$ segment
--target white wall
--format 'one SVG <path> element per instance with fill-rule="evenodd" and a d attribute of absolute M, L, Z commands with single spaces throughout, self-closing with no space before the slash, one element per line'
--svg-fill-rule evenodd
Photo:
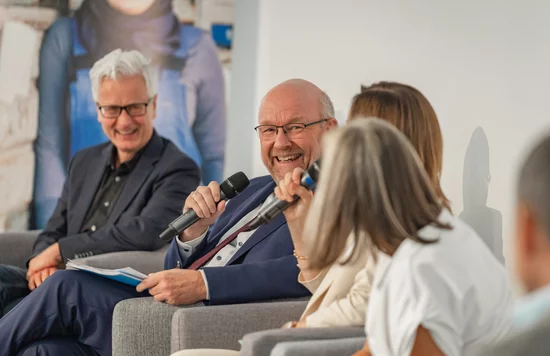
<path fill-rule="evenodd" d="M 546 108 L 550 98 L 550 20 L 550 2 L 539 0 L 510 1 L 482 0 L 447 1 L 443 0 L 338 0 L 260 0 L 257 15 L 257 53 L 247 55 L 254 58 L 256 74 L 254 84 L 255 95 L 247 98 L 247 113 L 256 112 L 261 96 L 272 86 L 291 77 L 302 77 L 315 83 L 330 94 L 341 117 L 345 117 L 352 95 L 358 92 L 360 83 L 368 84 L 382 80 L 393 80 L 413 85 L 422 91 L 432 103 L 439 116 L 445 140 L 443 188 L 452 201 L 455 213 L 462 211 L 462 174 L 466 149 L 475 127 L 483 127 L 489 141 L 491 178 L 487 205 L 501 212 L 503 217 L 503 233 L 506 241 L 512 232 L 515 177 L 520 158 L 537 134 L 547 131 L 550 123 Z M 265 173 L 259 157 L 256 137 L 249 130 L 248 143 L 242 135 L 240 144 L 253 150 L 252 173 L 257 175 Z M 246 91 L 247 87 L 242 85 L 249 74 L 234 70 L 232 92 Z M 244 1 L 237 1 L 236 42 L 239 37 L 239 13 L 249 11 Z M 234 61 L 238 59 L 238 49 L 236 45 Z"/>

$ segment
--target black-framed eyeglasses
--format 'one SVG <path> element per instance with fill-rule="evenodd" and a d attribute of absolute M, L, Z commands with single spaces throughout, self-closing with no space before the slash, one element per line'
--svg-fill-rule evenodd
<path fill-rule="evenodd" d="M 281 128 L 284 134 L 289 138 L 294 138 L 300 135 L 304 131 L 306 127 L 328 121 L 328 119 L 323 119 L 317 121 L 306 124 L 302 123 L 289 123 L 281 126 L 268 124 L 256 126 L 254 129 L 258 134 L 259 138 L 263 140 L 271 140 L 276 138 L 279 128 Z"/>
<path fill-rule="evenodd" d="M 103 117 L 111 119 L 118 118 L 122 112 L 122 110 L 125 110 L 129 116 L 134 117 L 141 116 L 145 114 L 147 110 L 147 106 L 151 103 L 152 97 L 145 103 L 137 103 L 131 104 L 124 106 L 114 106 L 110 105 L 102 106 L 98 105 L 97 108 L 102 112 Z"/>

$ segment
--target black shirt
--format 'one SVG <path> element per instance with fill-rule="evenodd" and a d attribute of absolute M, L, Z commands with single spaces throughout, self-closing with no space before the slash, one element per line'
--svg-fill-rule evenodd
<path fill-rule="evenodd" d="M 143 149 L 139 152 L 130 160 L 121 164 L 117 169 L 116 164 L 116 157 L 117 153 L 115 147 L 113 147 L 113 152 L 110 159 L 106 164 L 104 168 L 104 173 L 98 189 L 95 194 L 92 204 L 88 211 L 82 227 L 81 232 L 93 232 L 101 228 L 107 223 L 109 216 L 119 197 L 132 171 L 139 161 Z"/>

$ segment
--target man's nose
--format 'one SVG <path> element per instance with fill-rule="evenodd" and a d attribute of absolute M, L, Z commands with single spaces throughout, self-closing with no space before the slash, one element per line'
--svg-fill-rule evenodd
<path fill-rule="evenodd" d="M 277 147 L 287 147 L 291 145 L 291 141 L 288 137 L 286 132 L 285 132 L 283 128 L 279 127 L 277 130 L 277 134 L 275 140 L 274 146 Z"/>
<path fill-rule="evenodd" d="M 134 122 L 133 121 L 133 119 L 128 113 L 125 109 L 122 109 L 117 119 L 117 123 L 125 124 Z"/>

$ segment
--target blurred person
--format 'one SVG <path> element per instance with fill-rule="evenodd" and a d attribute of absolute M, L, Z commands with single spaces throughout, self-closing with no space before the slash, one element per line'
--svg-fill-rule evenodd
<path fill-rule="evenodd" d="M 35 229 L 43 229 L 54 210 L 57 200 L 61 195 L 68 163 L 75 153 L 84 148 L 108 141 L 108 137 L 95 125 L 96 115 L 96 103 L 92 95 L 89 77 L 90 68 L 99 59 L 116 49 L 137 50 L 151 60 L 156 73 L 158 93 L 156 106 L 157 116 L 154 126 L 159 135 L 169 139 L 200 166 L 202 182 L 219 181 L 223 179 L 226 119 L 223 75 L 214 44 L 209 34 L 195 27 L 180 24 L 172 8 L 172 0 L 84 0 L 72 17 L 57 19 L 45 33 L 40 52 L 39 99 L 39 118 L 35 152 L 36 157 L 33 202 L 33 220 Z"/>
<path fill-rule="evenodd" d="M 330 100 L 316 85 L 301 79 L 293 79 L 277 85 L 266 94 L 260 106 L 259 115 L 259 126 L 270 125 L 275 134 L 259 134 L 262 159 L 271 175 L 253 179 L 244 191 L 227 203 L 220 200 L 220 186 L 215 182 L 197 188 L 185 201 L 184 210 L 193 209 L 201 219 L 173 240 L 165 260 L 165 271 L 151 274 L 136 288 L 97 276 L 76 271 L 60 271 L 50 277 L 0 321 L 0 355 L 23 354 L 35 354 L 42 350 L 55 354 L 110 355 L 112 315 L 114 307 L 119 301 L 131 298 L 153 296 L 155 300 L 173 305 L 185 305 L 203 302 L 207 305 L 229 304 L 308 296 L 310 292 L 297 282 L 298 269 L 292 251 L 292 242 L 284 216 L 280 216 L 254 230 L 242 229 L 254 218 L 265 201 L 271 197 L 276 183 L 295 168 L 307 169 L 320 156 L 321 138 L 326 132 L 337 126 L 337 122 L 326 109 L 325 103 Z"/>
<path fill-rule="evenodd" d="M 317 190 L 304 229 L 304 240 L 311 268 L 325 268 L 337 262 L 348 242 L 348 237 L 352 233 L 355 250 L 368 249 L 377 262 L 366 319 L 367 342 L 358 355 L 471 355 L 483 345 L 500 340 L 510 332 L 512 301 L 511 289 L 503 267 L 472 229 L 451 214 L 437 193 L 412 144 L 396 127 L 379 119 L 358 119 L 341 129 L 327 135 L 323 148 L 323 164 Z"/>
<path fill-rule="evenodd" d="M 168 140 L 158 135 L 153 128 L 156 112 L 157 99 L 152 70 L 146 58 L 137 51 L 124 52 L 117 49 L 96 62 L 90 73 L 93 95 L 96 101 L 96 125 L 109 137 L 109 142 L 84 149 L 76 154 L 69 165 L 67 179 L 55 210 L 46 227 L 38 236 L 27 264 L 28 270 L 0 264 L 0 315 L 41 284 L 68 260 L 111 252 L 133 250 L 156 250 L 166 244 L 157 237 L 170 222 L 180 214 L 181 203 L 200 183 L 200 172 L 196 164 Z"/>
<path fill-rule="evenodd" d="M 550 136 L 546 136 L 535 144 L 521 166 L 517 186 L 517 195 L 515 241 L 515 266 L 516 272 L 527 294 L 518 300 L 514 309 L 514 333 L 508 338 L 483 350 L 479 355 L 500 355 L 504 356 L 527 355 L 540 356 L 550 354 L 550 343 L 547 338 L 550 331 L 550 183 Z"/>
<path fill-rule="evenodd" d="M 298 281 L 311 291 L 312 296 L 300 319 L 283 325 L 288 328 L 364 326 L 375 265 L 375 261 L 369 257 L 366 249 L 357 252 L 355 258 L 349 259 L 354 250 L 353 237 L 349 236 L 346 248 L 337 262 L 322 269 L 311 268 L 302 237 L 304 224 L 314 194 L 299 185 L 303 170 L 296 169 L 285 175 L 285 179 L 280 181 L 275 191 L 277 197 L 282 200 L 293 201 L 295 195 L 302 197 L 284 212 L 291 234 L 300 270 Z M 448 208 L 448 202 L 440 186 L 440 178 L 442 167 L 443 140 L 437 116 L 430 103 L 417 89 L 404 84 L 392 82 L 380 82 L 364 88 L 353 98 L 347 122 L 371 116 L 380 118 L 397 127 L 412 143 L 416 151 L 421 154 L 421 159 L 440 200 Z M 216 355 L 222 353 L 239 355 L 237 351 L 210 349 L 180 351 L 177 356 Z"/>

